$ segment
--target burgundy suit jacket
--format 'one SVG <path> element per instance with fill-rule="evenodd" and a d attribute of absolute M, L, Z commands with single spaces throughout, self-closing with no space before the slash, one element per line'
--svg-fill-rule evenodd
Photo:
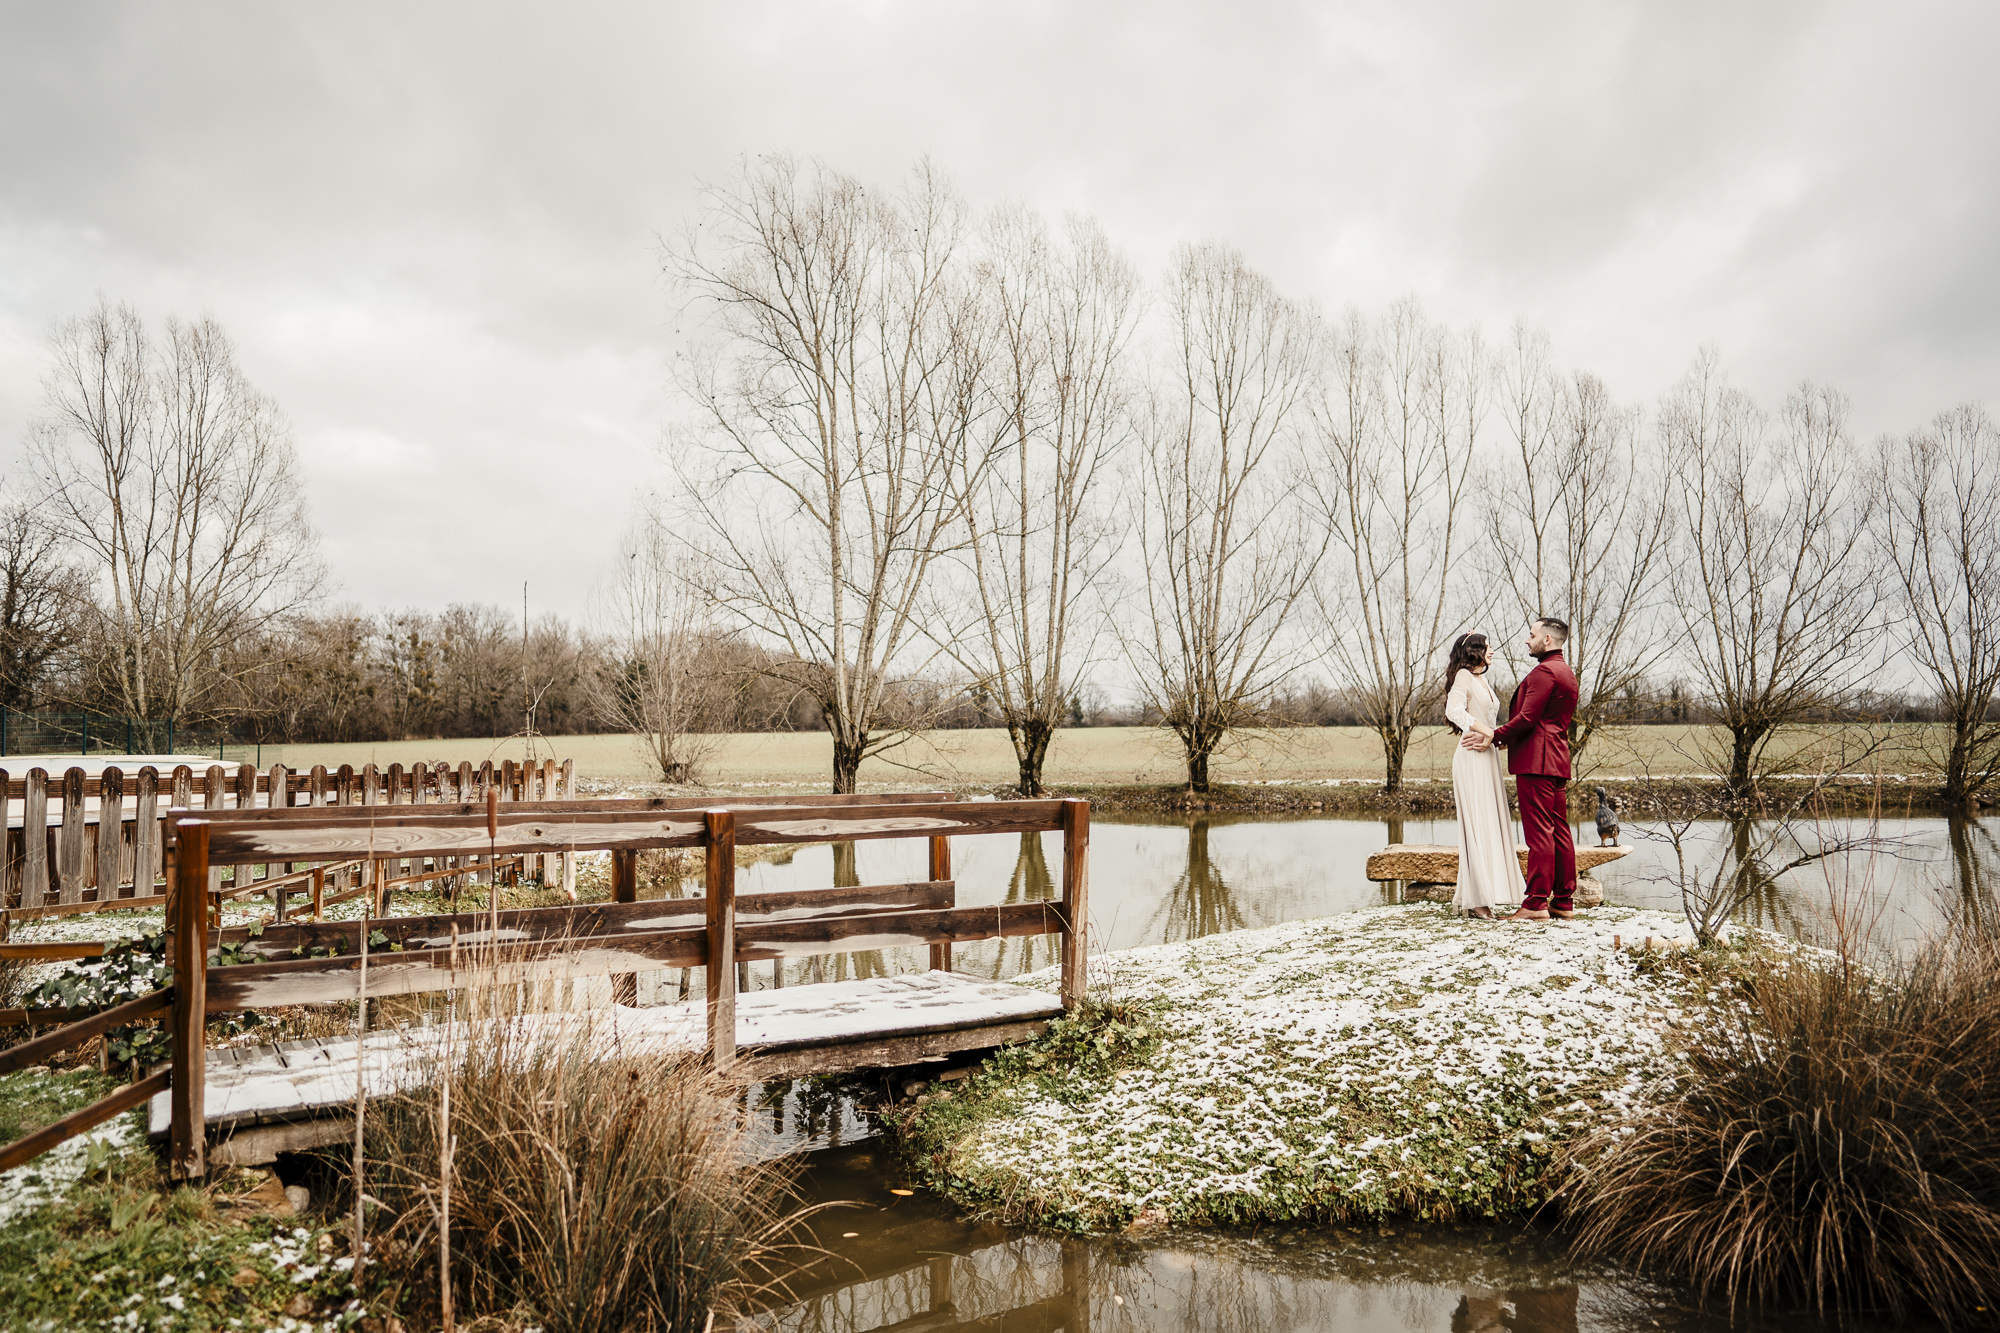
<path fill-rule="evenodd" d="M 1548 654 L 1519 684 L 1510 702 L 1510 717 L 1494 732 L 1494 742 L 1507 747 L 1508 773 L 1547 776 L 1568 780 L 1572 775 L 1570 750 L 1566 733 L 1580 695 L 1576 680 L 1560 651 Z"/>

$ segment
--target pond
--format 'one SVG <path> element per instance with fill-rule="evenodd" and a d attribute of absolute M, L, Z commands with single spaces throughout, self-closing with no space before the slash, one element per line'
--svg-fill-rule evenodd
<path fill-rule="evenodd" d="M 1319 1333 L 1593 1333 L 1598 1330 L 1722 1333 L 1726 1330 L 1871 1333 L 1874 1323 L 1830 1323 L 1790 1314 L 1729 1319 L 1699 1310 L 1687 1294 L 1613 1268 L 1570 1259 L 1559 1237 L 1536 1227 L 1408 1224 L 1261 1229 L 1255 1232 L 1163 1231 L 1141 1236 L 1062 1238 L 1021 1233 L 963 1216 L 919 1191 L 898 1194 L 893 1159 L 876 1144 L 866 1142 L 813 1153 L 800 1183 L 807 1202 L 843 1202 L 815 1218 L 815 1236 L 828 1254 L 793 1285 L 795 1300 L 761 1316 L 756 1326 L 791 1333 L 865 1333 L 869 1330 L 1110 1333 Z"/>
<path fill-rule="evenodd" d="M 901 1193 L 893 1157 L 850 1103 L 806 1107 L 792 1085 L 764 1089 L 759 1121 L 773 1148 L 807 1148 L 802 1186 L 807 1201 L 851 1203 L 817 1218 L 816 1237 L 828 1255 L 793 1291 L 801 1299 L 762 1316 L 761 1326 L 801 1333 L 860 1333 L 864 1330 L 1184 1330 L 1203 1333 L 1337 1329 L 1442 1333 L 1662 1329 L 1693 1333 L 1835 1327 L 1792 1314 L 1731 1319 L 1701 1311 L 1688 1293 L 1567 1257 L 1560 1237 L 1530 1226 L 1413 1225 L 1268 1229 L 1243 1234 L 1205 1230 L 1063 1240 L 968 1219 L 920 1191 Z M 1118 950 L 1354 910 L 1385 902 L 1385 889 L 1363 879 L 1364 858 L 1390 841 L 1454 843 L 1450 819 L 1369 820 L 1326 818 L 1097 819 L 1091 838 L 1091 912 L 1095 950 Z M 1827 837 L 1873 836 L 1876 848 L 1829 858 L 1749 904 L 1744 920 L 1830 943 L 1842 922 L 1892 949 L 1923 937 L 1967 905 L 1989 908 L 2000 881 L 2000 845 L 1979 821 L 1913 818 L 1821 829 Z M 956 839 L 953 854 L 961 905 L 1055 898 L 1059 849 L 1054 835 Z M 912 880 L 925 874 L 921 843 L 890 841 L 802 848 L 787 860 L 746 868 L 738 883 L 745 891 Z M 1599 873 L 1611 902 L 1675 909 L 1674 848 L 1628 826 L 1631 855 Z M 957 946 L 956 968 L 1002 978 L 1054 964 L 1052 941 L 1028 939 Z M 787 982 L 924 969 L 925 951 L 907 948 L 791 962 Z M 1684 849 L 1693 864 L 1711 865 L 1745 829 L 1720 822 L 1691 829 Z M 751 984 L 770 985 L 769 965 L 757 964 Z"/>

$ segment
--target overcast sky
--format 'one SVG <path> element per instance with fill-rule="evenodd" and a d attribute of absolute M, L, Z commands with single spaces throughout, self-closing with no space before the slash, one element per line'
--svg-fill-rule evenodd
<path fill-rule="evenodd" d="M 888 185 L 928 152 L 981 208 L 1010 199 L 1096 214 L 1150 275 L 1180 239 L 1226 238 L 1293 295 L 1371 310 L 1415 292 L 1438 318 L 1501 332 L 1518 316 L 1548 327 L 1562 362 L 1597 370 L 1622 400 L 1651 404 L 1704 342 L 1717 344 L 1735 380 L 1772 405 L 1801 377 L 1830 380 L 1849 392 L 1863 441 L 1970 398 L 2000 409 L 2000 106 L 1993 87 L 2000 5 L 1703 3 L 1034 4 L 490 3 L 98 3 L 0 0 L 0 441 L 17 487 L 21 436 L 37 409 L 49 326 L 107 294 L 150 318 L 210 311 L 234 336 L 247 374 L 288 413 L 342 599 L 371 608 L 491 601 L 580 614 L 638 491 L 656 478 L 675 326 L 656 246 L 741 155 L 785 148 Z"/>

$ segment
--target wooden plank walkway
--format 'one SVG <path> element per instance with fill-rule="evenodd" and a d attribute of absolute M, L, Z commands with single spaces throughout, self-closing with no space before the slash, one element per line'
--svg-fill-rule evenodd
<path fill-rule="evenodd" d="M 952 1051 L 990 1048 L 1031 1037 L 1064 1008 L 1060 995 L 1019 985 L 935 972 L 814 984 L 742 995 L 737 1002 L 736 1037 L 746 1077 L 777 1078 L 866 1067 L 879 1061 L 907 1063 Z M 357 1088 L 357 1041 L 346 1037 L 210 1050 L 206 1059 L 206 1124 L 220 1139 L 253 1126 L 280 1124 L 340 1113 L 351 1106 Z M 706 1005 L 693 1001 L 642 1009 L 619 1006 L 581 1012 L 530 1014 L 517 1019 L 529 1041 L 559 1038 L 567 1031 L 584 1027 L 608 1050 L 657 1043 L 697 1053 L 706 1049 Z M 370 1098 L 390 1095 L 419 1083 L 444 1037 L 441 1027 L 388 1029 L 368 1034 L 365 1044 L 366 1084 Z M 151 1099 L 149 1124 L 154 1137 L 164 1137 L 171 1127 L 171 1094 L 163 1091 Z M 481 1027 L 460 1025 L 459 1048 Z"/>

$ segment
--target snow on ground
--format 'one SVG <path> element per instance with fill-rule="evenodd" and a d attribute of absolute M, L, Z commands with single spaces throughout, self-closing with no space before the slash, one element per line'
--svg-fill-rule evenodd
<path fill-rule="evenodd" d="M 115 1148 L 140 1139 L 142 1133 L 137 1114 L 128 1113 L 117 1117 L 77 1137 L 68 1140 L 26 1164 L 0 1174 L 0 1226 L 22 1213 L 65 1196 L 107 1146 Z"/>
<path fill-rule="evenodd" d="M 1459 919 L 1441 905 L 1398 905 L 1104 956 L 1091 962 L 1094 995 L 1159 1005 L 1153 1027 L 1168 1034 L 1146 1062 L 1089 1087 L 1018 1078 L 1006 1089 L 976 1082 L 967 1096 L 990 1109 L 973 1115 L 939 1176 L 949 1190 L 1062 1225 L 1114 1226 L 1146 1213 L 1188 1223 L 1408 1213 L 1436 1217 L 1489 1216 L 1534 1206 L 1546 1196 L 1543 1175 L 1558 1140 L 1626 1109 L 1667 1066 L 1663 1030 L 1697 985 L 1676 969 L 1643 967 L 1612 941 L 1688 942 L 1686 923 L 1664 913 L 1605 907 L 1568 922 L 1504 924 Z M 1052 973 L 1022 979 L 1053 987 Z"/>

